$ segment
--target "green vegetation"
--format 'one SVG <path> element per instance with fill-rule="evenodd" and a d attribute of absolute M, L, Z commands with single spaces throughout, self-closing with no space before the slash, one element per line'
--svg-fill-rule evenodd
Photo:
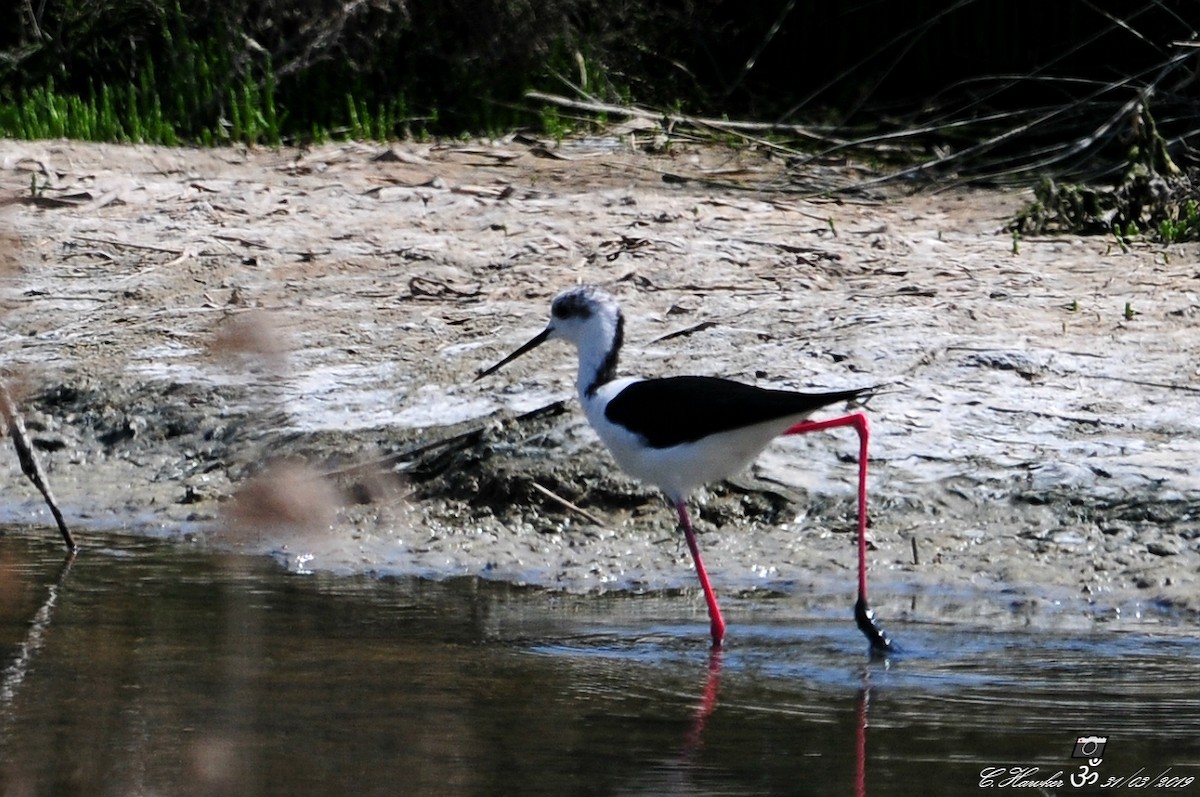
<path fill-rule="evenodd" d="M 1107 188 L 1075 184 L 1059 185 L 1051 180 L 1042 180 L 1034 189 L 1035 198 L 1010 224 L 1016 253 L 1017 236 L 1024 233 L 1035 235 L 1062 232 L 1081 234 L 1110 234 L 1121 252 L 1127 252 L 1134 239 L 1145 238 L 1166 245 L 1200 240 L 1200 205 L 1197 200 L 1196 188 L 1190 178 L 1180 175 L 1167 176 L 1139 172 L 1125 182 Z"/>
<path fill-rule="evenodd" d="M 556 142 L 560 143 L 570 131 L 569 127 L 563 120 L 557 108 L 553 106 L 546 106 L 541 112 L 541 124 L 543 132 L 553 138 Z"/>
<path fill-rule="evenodd" d="M 342 138 L 369 139 L 506 134 L 521 127 L 557 141 L 582 129 L 624 120 L 620 106 L 638 105 L 639 124 L 658 125 L 652 146 L 668 151 L 695 139 L 772 153 L 784 159 L 797 179 L 789 189 L 832 193 L 861 191 L 881 182 L 946 185 L 1044 180 L 1034 204 L 1013 223 L 1020 236 L 1065 229 L 1126 238 L 1150 235 L 1170 244 L 1199 237 L 1191 176 L 1200 137 L 1194 62 L 1200 26 L 1167 3 L 1137 0 L 1122 14 L 1098 13 L 1090 0 L 1070 0 L 1019 10 L 1003 0 L 913 0 L 903 3 L 836 4 L 809 0 L 763 4 L 684 0 L 674 3 L 607 3 L 600 0 L 481 0 L 332 2 L 328 0 L 43 0 L 0 5 L 0 137 L 88 139 L 127 142 L 274 145 Z M 848 184 L 817 183 L 806 175 L 850 158 L 874 172 Z M 530 91 L 566 96 L 568 102 L 533 100 Z"/>
<path fill-rule="evenodd" d="M 1039 234 L 1058 232 L 1111 234 L 1124 254 L 1134 239 L 1144 235 L 1166 245 L 1200 239 L 1200 212 L 1197 207 L 1197 189 L 1193 179 L 1176 165 L 1146 103 L 1138 105 L 1132 120 L 1134 133 L 1127 149 L 1121 181 L 1110 188 L 1079 184 L 1059 184 L 1046 177 L 1034 188 L 1035 200 L 1020 212 L 1010 225 L 1015 237 L 1020 232 Z"/>
<path fill-rule="evenodd" d="M 232 143 L 279 145 L 283 139 L 286 113 L 279 110 L 279 94 L 270 56 L 264 54 L 230 84 L 216 77 L 230 74 L 230 66 L 214 44 L 167 36 L 167 42 L 177 49 L 174 67 L 164 80 L 157 79 L 154 62 L 147 57 L 135 79 L 118 86 L 90 81 L 83 95 L 60 92 L 51 76 L 44 85 L 18 91 L 10 98 L 0 99 L 0 136 L 29 139 L 57 138 L 174 145 L 186 140 L 209 146 Z M 387 140 L 413 135 L 403 97 L 375 104 L 346 94 L 343 115 L 331 117 L 329 127 L 313 126 L 307 133 L 321 141 L 336 132 L 349 138 Z"/>
<path fill-rule="evenodd" d="M 201 60 L 185 79 L 161 87 L 155 78 L 153 65 L 148 61 L 137 82 L 118 87 L 90 84 L 84 96 L 59 92 L 52 77 L 44 85 L 19 92 L 10 102 L 0 102 L 0 136 L 27 139 L 65 138 L 98 141 L 175 145 L 187 140 L 208 146 L 233 143 L 279 145 L 284 137 L 282 122 L 286 115 L 278 110 L 278 95 L 269 57 L 264 59 L 258 70 L 221 92 L 208 78 L 213 70 Z M 403 98 L 377 103 L 345 94 L 342 115 L 332 117 L 330 127 L 313 126 L 306 134 L 319 142 L 336 135 L 355 139 L 390 140 L 424 134 L 420 127 L 414 132 Z M 193 122 L 201 108 L 214 107 L 215 115 L 206 125 Z M 436 121 L 436 113 L 424 119 Z"/>
<path fill-rule="evenodd" d="M 0 11 L 0 136 L 20 138 L 64 138 L 173 145 L 184 142 L 212 145 L 235 143 L 267 145 L 342 137 L 381 140 L 424 136 L 439 125 L 439 111 L 430 96 L 421 114 L 411 112 L 404 85 L 423 85 L 411 76 L 398 87 L 391 79 L 387 36 L 403 38 L 405 3 L 396 0 L 369 5 L 389 11 L 376 20 L 367 5 L 354 5 L 352 15 L 339 18 L 309 0 L 252 4 L 224 0 L 202 5 L 182 4 L 177 0 L 92 0 L 50 0 L 24 13 Z M 519 113 L 482 102 L 466 122 L 456 117 L 455 125 L 512 128 Z M 6 13 L 22 22 L 4 31 Z M 364 67 L 372 58 L 380 62 L 373 74 Z M 248 34 L 249 26 L 269 44 L 265 46 Z"/>
<path fill-rule="evenodd" d="M 1176 212 L 1173 217 L 1164 218 L 1159 222 L 1158 231 L 1159 239 L 1164 243 L 1170 244 L 1196 240 L 1200 240 L 1200 209 L 1195 199 L 1188 198 L 1180 205 L 1175 206 Z"/>

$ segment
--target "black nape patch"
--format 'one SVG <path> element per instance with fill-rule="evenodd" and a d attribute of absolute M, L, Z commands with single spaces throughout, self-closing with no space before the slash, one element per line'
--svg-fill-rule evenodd
<path fill-rule="evenodd" d="M 613 339 L 606 357 L 597 372 L 592 382 L 586 389 L 586 394 L 590 396 L 595 394 L 600 386 L 616 379 L 619 355 L 623 342 L 624 319 L 623 314 L 618 311 Z"/>

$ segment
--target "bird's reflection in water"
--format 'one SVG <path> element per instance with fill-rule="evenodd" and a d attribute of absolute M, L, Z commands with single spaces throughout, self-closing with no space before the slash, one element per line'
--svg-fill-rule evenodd
<path fill-rule="evenodd" d="M 718 648 L 710 652 L 704 686 L 697 703 L 692 722 L 685 737 L 681 758 L 683 763 L 695 764 L 704 746 L 704 735 L 710 718 L 717 706 L 723 669 L 723 650 Z M 858 797 L 867 797 L 867 745 L 871 688 L 871 664 L 863 669 L 861 685 L 856 695 L 855 714 L 855 757 L 854 794 Z M 888 663 L 886 658 L 873 653 L 872 664 L 881 663 L 886 668 Z"/>

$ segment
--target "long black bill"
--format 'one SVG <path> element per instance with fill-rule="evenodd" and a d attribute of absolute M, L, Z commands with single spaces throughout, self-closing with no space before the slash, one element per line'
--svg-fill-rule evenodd
<path fill-rule="evenodd" d="M 483 371 L 480 372 L 475 379 L 475 382 L 495 372 L 505 365 L 531 350 L 546 341 L 550 334 L 552 328 L 548 327 L 542 331 L 542 332 L 499 362 Z"/>

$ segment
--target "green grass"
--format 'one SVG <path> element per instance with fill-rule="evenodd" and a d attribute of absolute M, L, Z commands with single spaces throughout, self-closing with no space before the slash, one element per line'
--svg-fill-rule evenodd
<path fill-rule="evenodd" d="M 148 133 L 157 136 L 161 143 L 176 143 L 172 128 L 163 122 L 160 105 L 156 97 L 147 114 L 139 108 L 136 113 L 127 114 L 122 111 L 137 94 L 137 88 L 131 84 L 118 91 L 102 84 L 99 90 L 92 89 L 86 97 L 57 93 L 53 79 L 48 79 L 46 85 L 24 93 L 13 102 L 0 105 L 0 133 L 7 136 L 26 139 L 67 138 L 103 141 L 119 141 L 140 140 Z"/>
<path fill-rule="evenodd" d="M 1143 229 L 1133 222 L 1129 222 L 1123 228 L 1115 223 L 1112 228 L 1112 234 L 1123 252 L 1127 252 L 1134 239 L 1150 240 L 1157 236 L 1158 242 L 1167 245 L 1200 240 L 1200 206 L 1194 199 L 1188 199 L 1170 206 L 1169 211 L 1172 215 L 1159 221 L 1157 227 L 1150 225 Z"/>
<path fill-rule="evenodd" d="M 1184 202 L 1175 218 L 1164 219 L 1159 223 L 1158 232 L 1163 243 L 1170 244 L 1193 240 L 1200 239 L 1200 208 L 1195 200 L 1188 199 Z"/>
<path fill-rule="evenodd" d="M 18 91 L 0 91 L 0 137 L 23 139 L 67 139 L 172 145 L 188 142 L 209 146 L 235 143 L 275 146 L 287 139 L 322 141 L 337 137 L 371 140 L 392 140 L 413 135 L 407 104 L 403 98 L 375 102 L 352 93 L 345 96 L 343 113 L 332 112 L 325 120 L 302 122 L 289 130 L 290 115 L 280 103 L 280 92 L 269 54 L 260 54 L 235 70 L 228 53 L 216 40 L 197 41 L 184 34 L 183 16 L 176 5 L 173 18 L 163 21 L 163 47 L 171 53 L 170 66 L 157 69 L 148 52 L 133 78 L 118 84 L 90 81 L 82 94 L 62 90 L 51 77 L 42 85 Z M 337 108 L 339 104 L 305 96 L 319 106 Z"/>
<path fill-rule="evenodd" d="M 570 125 L 563 120 L 557 108 L 548 104 L 541 110 L 541 123 L 543 132 L 547 135 L 554 139 L 556 143 L 560 144 L 563 140 L 571 131 Z"/>
<path fill-rule="evenodd" d="M 209 146 L 233 143 L 279 145 L 287 135 L 298 137 L 295 130 L 285 134 L 286 111 L 279 108 L 275 80 L 268 61 L 264 66 L 261 78 L 248 77 L 226 89 L 220 97 L 216 97 L 203 69 L 197 72 L 196 83 L 182 90 L 161 91 L 149 63 L 138 79 L 122 86 L 92 85 L 85 96 L 58 92 L 52 79 L 7 101 L 0 99 L 0 136 L 21 139 L 67 139 L 173 145 L 188 141 Z M 345 95 L 345 113 L 328 128 L 314 123 L 302 135 L 320 142 L 335 137 L 384 141 L 413 136 L 412 123 L 403 98 L 374 104 L 365 99 Z M 207 106 L 215 109 L 202 125 L 190 121 L 204 117 Z M 164 95 L 173 98 L 164 104 Z M 423 118 L 436 120 L 436 115 Z"/>
<path fill-rule="evenodd" d="M 198 96 L 185 91 L 160 91 L 152 63 L 148 61 L 136 79 L 119 86 L 92 83 L 84 96 L 58 92 L 52 78 L 43 86 L 22 92 L 8 101 L 0 100 L 0 135 L 20 139 L 65 138 L 98 141 L 176 145 L 188 137 L 206 144 L 227 141 L 274 144 L 280 141 L 278 119 L 271 92 L 263 92 L 255 81 L 248 79 L 227 92 L 226 101 L 211 124 L 192 130 L 186 120 L 195 117 L 195 107 L 187 104 L 189 99 L 196 101 Z M 173 97 L 175 102 L 164 105 L 163 95 Z M 219 118 L 231 119 L 227 127 L 219 123 Z"/>
<path fill-rule="evenodd" d="M 457 135 L 469 130 L 501 134 L 538 121 L 538 113 L 496 98 L 496 88 L 478 76 L 465 73 L 449 97 L 426 92 L 420 84 L 400 79 L 385 81 L 332 62 L 279 77 L 269 55 L 261 48 L 245 48 L 241 31 L 204 28 L 180 8 L 182 0 L 169 4 L 156 1 L 146 7 L 156 16 L 131 59 L 89 79 L 56 73 L 42 83 L 0 82 L 0 137 L 23 139 L 67 139 L 172 145 L 186 143 L 213 146 L 236 144 L 276 146 L 284 142 L 322 142 L 334 139 L 374 140 L 427 139 L 431 130 Z M 564 73 L 605 98 L 617 91 L 597 60 L 560 47 L 560 52 L 526 77 L 533 82 Z M 550 106 L 539 111 L 542 130 L 558 142 L 587 124 Z M 438 102 L 446 104 L 439 120 Z M 591 123 L 604 125 L 603 117 Z"/>

